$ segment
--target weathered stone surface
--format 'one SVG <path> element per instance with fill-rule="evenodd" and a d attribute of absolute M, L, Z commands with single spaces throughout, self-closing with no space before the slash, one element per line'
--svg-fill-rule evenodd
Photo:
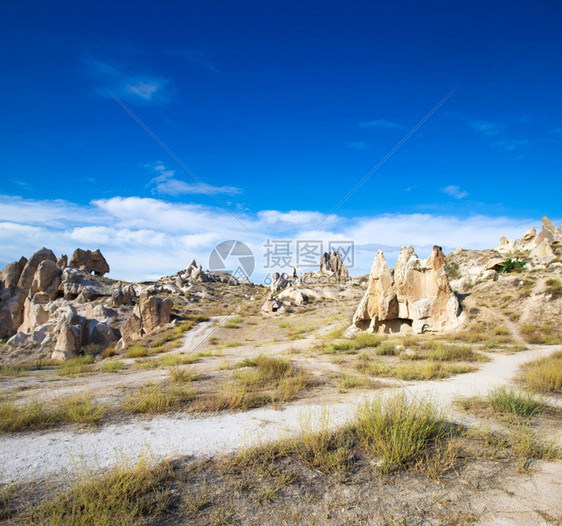
<path fill-rule="evenodd" d="M 542 217 L 541 232 L 537 234 L 536 230 L 533 226 L 523 235 L 521 239 L 517 239 L 513 242 L 508 240 L 503 236 L 500 238 L 501 244 L 495 250 L 503 254 L 508 255 L 514 252 L 531 251 L 537 248 L 546 241 L 550 245 L 562 242 L 562 225 L 558 229 L 555 225 L 547 216 Z"/>
<path fill-rule="evenodd" d="M 98 345 L 100 350 L 108 346 L 112 342 L 118 339 L 116 332 L 108 325 L 95 319 L 87 319 L 85 323 L 83 334 L 82 345 Z"/>
<path fill-rule="evenodd" d="M 400 332 L 435 332 L 451 328 L 456 325 L 459 312 L 458 300 L 450 288 L 445 268 L 445 258 L 440 247 L 435 246 L 428 260 L 420 260 L 412 247 L 407 246 L 402 248 L 393 272 L 391 272 L 381 250 L 377 253 L 370 274 L 368 288 L 355 313 L 350 331 L 362 330 L 391 333 Z"/>
<path fill-rule="evenodd" d="M 128 305 L 132 305 L 136 297 L 136 293 L 134 287 L 131 285 L 124 285 L 120 282 L 118 286 L 112 294 L 111 303 L 113 307 Z"/>
<path fill-rule="evenodd" d="M 29 291 L 32 285 L 37 269 L 42 262 L 46 260 L 50 260 L 56 263 L 57 259 L 54 253 L 50 250 L 44 247 L 35 252 L 28 261 L 22 272 L 18 283 L 18 287 L 24 290 L 25 294 Z"/>
<path fill-rule="evenodd" d="M 264 303 L 261 309 L 262 313 L 272 313 L 281 312 L 282 308 L 282 304 L 273 296 L 269 296 L 267 300 Z"/>
<path fill-rule="evenodd" d="M 55 349 L 50 357 L 55 360 L 64 360 L 76 357 L 81 347 L 82 335 L 81 327 L 78 325 L 73 325 L 66 319 L 61 322 L 57 328 L 58 337 L 55 345 Z"/>
<path fill-rule="evenodd" d="M 543 241 L 530 252 L 529 256 L 538 262 L 548 264 L 557 261 L 557 257 L 552 248 L 550 243 L 548 239 L 543 239 Z"/>
<path fill-rule="evenodd" d="M 190 278 L 195 281 L 206 282 L 207 280 L 206 274 L 204 272 L 201 265 L 198 267 L 194 268 L 191 274 Z"/>
<path fill-rule="evenodd" d="M 159 299 L 154 296 L 149 296 L 145 293 L 142 293 L 140 299 L 139 305 L 140 311 L 140 317 L 142 324 L 142 328 L 145 333 L 149 333 L 157 327 L 170 322 L 170 314 L 173 304 L 172 300 L 169 297 L 163 300 Z"/>
<path fill-rule="evenodd" d="M 329 274 L 334 276 L 339 279 L 346 280 L 349 278 L 349 273 L 347 268 L 343 262 L 343 256 L 339 251 L 335 251 L 330 253 L 324 253 L 322 256 L 320 266 L 320 272 L 324 274 Z"/>
<path fill-rule="evenodd" d="M 48 322 L 50 315 L 49 311 L 45 309 L 45 306 L 49 300 L 47 293 L 43 292 L 38 292 L 31 298 L 26 298 L 24 305 L 23 324 L 19 327 L 19 331 L 25 333 L 31 333 L 35 328 Z"/>
<path fill-rule="evenodd" d="M 58 267 L 56 263 L 51 260 L 46 260 L 41 262 L 35 273 L 31 289 L 31 293 L 42 292 L 47 293 L 50 299 L 54 299 L 60 288 L 62 271 Z"/>
<path fill-rule="evenodd" d="M 0 275 L 0 280 L 3 282 L 5 287 L 14 289 L 17 285 L 23 270 L 28 261 L 25 257 L 21 257 L 19 261 L 12 262 L 7 265 L 2 271 Z"/>
<path fill-rule="evenodd" d="M 13 347 L 16 346 L 22 345 L 26 343 L 27 343 L 27 336 L 24 332 L 19 331 L 7 341 L 7 344 Z"/>
<path fill-rule="evenodd" d="M 93 273 L 98 276 L 102 276 L 110 271 L 110 267 L 99 249 L 92 251 L 78 248 L 73 254 L 70 261 L 70 266 L 76 267 L 77 269 L 85 271 L 89 273 Z"/>
<path fill-rule="evenodd" d="M 300 289 L 292 288 L 287 288 L 278 295 L 278 299 L 282 301 L 288 301 L 294 305 L 299 306 L 303 305 L 307 302 L 305 296 Z"/>
<path fill-rule="evenodd" d="M 137 341 L 142 338 L 142 325 L 140 317 L 133 313 L 127 320 L 120 328 L 121 335 L 122 341 L 126 343 L 130 342 Z"/>

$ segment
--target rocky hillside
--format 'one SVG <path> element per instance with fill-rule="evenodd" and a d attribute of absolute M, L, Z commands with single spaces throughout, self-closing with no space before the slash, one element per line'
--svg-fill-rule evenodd
<path fill-rule="evenodd" d="M 357 331 L 415 333 L 449 331 L 476 324 L 481 328 L 510 325 L 529 341 L 558 341 L 562 324 L 562 227 L 557 229 L 548 218 L 544 218 L 541 233 L 531 229 L 518 240 L 510 241 L 502 237 L 500 246 L 489 250 L 467 250 L 460 248 L 445 257 L 437 246 L 427 260 L 418 259 L 412 247 L 403 247 L 393 271 L 389 268 L 381 251 L 377 255 L 368 279 L 351 279 L 340 253 L 324 254 L 319 271 L 298 276 L 294 268 L 291 274 L 274 274 L 270 288 L 238 280 L 230 274 L 206 271 L 194 261 L 178 272 L 154 282 L 126 283 L 103 277 L 111 269 L 101 252 L 77 249 L 69 260 L 66 255 L 57 258 L 51 250 L 43 247 L 30 256 L 8 264 L 0 273 L 0 361 L 28 361 L 46 358 L 62 360 L 86 353 L 98 356 L 106 348 L 119 353 L 129 345 L 195 315 L 210 316 L 241 311 L 273 315 L 296 309 L 305 309 L 307 304 L 317 301 L 338 301 L 357 297 L 367 288 L 353 318 L 349 335 Z"/>

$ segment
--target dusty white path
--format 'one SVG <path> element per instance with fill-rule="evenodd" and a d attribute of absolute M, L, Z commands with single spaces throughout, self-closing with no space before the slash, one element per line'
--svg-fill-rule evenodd
<path fill-rule="evenodd" d="M 256 442 L 270 440 L 298 432 L 303 413 L 318 414 L 325 405 L 296 403 L 281 410 L 264 408 L 238 413 L 198 417 L 185 414 L 167 415 L 136 419 L 130 423 L 111 424 L 96 430 L 77 431 L 73 429 L 45 432 L 5 435 L 0 438 L 0 478 L 2 482 L 23 481 L 58 473 L 75 465 L 108 467 L 124 456 L 133 459 L 148 452 L 158 458 L 181 455 L 201 456 L 229 452 Z M 477 372 L 457 376 L 447 380 L 423 382 L 405 382 L 406 391 L 416 397 L 429 395 L 444 408 L 448 408 L 454 398 L 482 394 L 496 387 L 507 384 L 516 373 L 521 364 L 533 359 L 551 354 L 557 349 L 550 347 L 539 347 L 531 350 L 508 355 L 504 354 L 492 355 L 492 361 L 481 365 Z M 359 402 L 370 395 L 347 394 L 344 402 L 332 403 L 329 407 L 332 425 L 340 425 L 352 418 Z M 210 325 L 193 334 L 192 346 L 209 331 Z"/>

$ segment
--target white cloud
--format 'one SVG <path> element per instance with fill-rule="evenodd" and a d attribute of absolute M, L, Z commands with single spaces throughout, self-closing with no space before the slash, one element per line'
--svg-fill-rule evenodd
<path fill-rule="evenodd" d="M 184 267 L 194 257 L 207 268 L 210 252 L 219 242 L 231 239 L 243 241 L 253 250 L 256 258 L 256 270 L 252 278 L 257 282 L 270 272 L 289 269 L 264 269 L 266 240 L 292 240 L 292 256 L 295 263 L 296 239 L 321 241 L 326 251 L 330 241 L 349 240 L 355 243 L 355 264 L 351 274 L 356 275 L 368 272 L 377 249 L 381 247 L 392 265 L 401 245 L 412 244 L 424 258 L 435 243 L 449 252 L 458 245 L 468 248 L 490 248 L 497 245 L 502 234 L 512 239 L 521 236 L 533 222 L 528 219 L 482 216 L 459 217 L 428 214 L 390 214 L 347 218 L 332 216 L 319 226 L 325 215 L 316 211 L 288 211 L 266 210 L 240 216 L 241 221 L 248 227 L 245 231 L 224 209 L 184 203 L 173 203 L 154 198 L 118 197 L 96 200 L 85 206 L 64 201 L 34 200 L 3 196 L 0 202 L 0 262 L 5 264 L 22 256 L 28 256 L 41 246 L 47 246 L 57 254 L 70 254 L 79 246 L 86 249 L 101 248 L 111 267 L 110 277 L 131 280 L 149 279 L 171 274 Z M 298 268 L 299 272 L 313 270 L 309 268 Z M 48 218 L 44 223 L 40 217 Z"/>
<path fill-rule="evenodd" d="M 461 199 L 469 195 L 468 192 L 464 191 L 458 186 L 453 185 L 449 185 L 441 189 L 442 192 L 456 199 Z"/>
<path fill-rule="evenodd" d="M 147 164 L 144 166 L 158 174 L 152 178 L 147 186 L 154 186 L 151 191 L 154 195 L 168 195 L 173 196 L 203 194 L 224 194 L 233 195 L 241 193 L 241 189 L 233 186 L 215 186 L 201 183 L 191 184 L 175 177 L 176 171 L 169 169 L 162 163 L 157 163 L 153 165 Z"/>
<path fill-rule="evenodd" d="M 169 100 L 169 80 L 161 76 L 147 74 L 139 72 L 127 72 L 123 65 L 95 59 L 90 56 L 83 60 L 87 75 L 94 79 L 97 85 L 96 90 L 99 96 L 110 97 L 112 92 L 118 97 L 129 102 L 156 103 L 163 104 Z"/>

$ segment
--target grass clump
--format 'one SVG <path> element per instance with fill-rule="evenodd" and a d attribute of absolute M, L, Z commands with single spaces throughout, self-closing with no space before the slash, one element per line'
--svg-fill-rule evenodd
<path fill-rule="evenodd" d="M 487 397 L 487 401 L 491 408 L 497 413 L 504 415 L 510 415 L 522 418 L 529 419 L 539 412 L 544 408 L 544 404 L 528 394 L 519 392 L 505 387 L 500 387 L 491 391 Z"/>
<path fill-rule="evenodd" d="M 199 412 L 230 410 L 242 410 L 257 407 L 271 403 L 285 402 L 295 399 L 301 391 L 313 384 L 310 375 L 306 372 L 293 366 L 291 362 L 285 359 L 260 355 L 253 359 L 247 359 L 241 362 L 233 373 L 232 379 L 225 384 L 218 392 L 202 394 L 193 404 L 192 411 Z"/>
<path fill-rule="evenodd" d="M 432 342 L 430 349 L 422 356 L 428 359 L 434 361 L 488 361 L 487 357 L 479 353 L 474 352 L 469 346 L 455 345 L 446 345 L 440 342 Z"/>
<path fill-rule="evenodd" d="M 403 393 L 384 399 L 380 398 L 362 405 L 359 409 L 354 429 L 363 447 L 370 453 L 379 457 L 381 470 L 388 473 L 412 463 L 437 439 L 444 439 L 451 434 L 451 425 L 444 421 L 433 403 L 426 401 L 409 400 Z"/>
<path fill-rule="evenodd" d="M 521 369 L 520 379 L 526 387 L 537 391 L 555 393 L 562 393 L 562 351 L 558 351 L 549 356 L 535 360 L 523 365 Z"/>
<path fill-rule="evenodd" d="M 199 380 L 204 376 L 194 372 L 191 367 L 175 367 L 170 369 L 170 378 L 173 382 L 180 383 L 187 383 Z"/>
<path fill-rule="evenodd" d="M 138 414 L 152 414 L 179 411 L 184 405 L 193 400 L 195 394 L 189 385 L 166 384 L 168 385 L 149 385 L 138 389 L 133 393 L 127 397 L 124 407 L 125 411 Z"/>
<path fill-rule="evenodd" d="M 128 348 L 124 355 L 126 359 L 127 358 L 138 358 L 148 356 L 152 353 L 151 352 L 148 348 L 142 346 L 136 345 L 137 346 L 132 346 Z"/>
<path fill-rule="evenodd" d="M 58 372 L 59 375 L 64 376 L 74 376 L 84 374 L 91 372 L 91 367 L 94 361 L 94 357 L 91 355 L 85 355 L 63 361 Z"/>
<path fill-rule="evenodd" d="M 337 382 L 337 386 L 340 391 L 344 391 L 352 389 L 374 389 L 378 387 L 377 383 L 371 379 L 364 375 L 360 376 L 350 375 L 342 375 Z"/>
<path fill-rule="evenodd" d="M 52 405 L 48 405 L 36 400 L 30 400 L 21 405 L 17 405 L 12 401 L 0 400 L 0 432 L 16 432 L 50 428 L 60 424 L 97 424 L 107 412 L 106 406 L 96 403 L 90 394 L 84 393 L 63 399 Z"/>
<path fill-rule="evenodd" d="M 562 344 L 562 333 L 556 330 L 549 324 L 543 324 L 539 326 L 535 324 L 522 324 L 520 328 L 525 340 L 526 341 L 531 344 L 538 344 L 555 345 Z"/>
<path fill-rule="evenodd" d="M 99 367 L 99 371 L 114 373 L 121 371 L 125 368 L 125 364 L 120 360 L 107 360 L 102 363 Z"/>
<path fill-rule="evenodd" d="M 373 376 L 384 377 L 394 377 L 403 380 L 430 380 L 446 378 L 457 374 L 461 374 L 475 371 L 477 369 L 475 366 L 460 364 L 445 364 L 438 362 L 427 362 L 402 364 L 395 366 L 386 365 L 377 361 L 361 361 L 357 367 L 360 371 Z"/>
<path fill-rule="evenodd" d="M 143 458 L 134 466 L 124 461 L 101 476 L 87 469 L 79 475 L 78 479 L 66 493 L 56 496 L 30 512 L 30 523 L 80 526 L 81 525 L 115 525 L 137 524 L 146 516 L 157 516 L 167 511 L 172 495 L 170 488 L 173 477 L 173 471 L 170 463 L 163 463 L 155 466 L 149 459 Z"/>

